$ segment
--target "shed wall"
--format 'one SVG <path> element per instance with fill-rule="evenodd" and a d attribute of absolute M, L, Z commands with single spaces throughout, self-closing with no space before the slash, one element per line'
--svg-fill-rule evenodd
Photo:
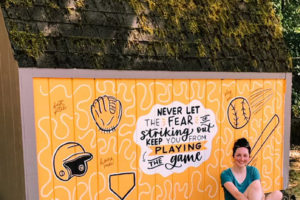
<path fill-rule="evenodd" d="M 256 79 L 248 74 L 230 74 L 230 78 L 224 78 L 217 74 L 210 73 L 210 77 L 200 79 L 196 77 L 202 73 L 194 74 L 194 78 L 173 73 L 175 79 L 163 78 L 162 72 L 154 79 L 145 77 L 149 75 L 135 76 L 141 78 L 113 78 L 117 72 L 94 71 L 94 77 L 101 76 L 106 78 L 87 78 L 85 71 L 68 71 L 70 76 L 74 72 L 78 78 L 67 78 L 56 69 L 44 74 L 45 70 L 34 71 L 30 69 L 32 78 L 28 86 L 33 86 L 34 116 L 35 131 L 36 135 L 32 135 L 33 130 L 28 134 L 36 140 L 36 158 L 31 156 L 32 160 L 36 160 L 38 170 L 37 174 L 40 199 L 47 199 L 58 198 L 66 199 L 83 197 L 88 199 L 93 197 L 117 199 L 117 194 L 128 199 L 162 198 L 171 199 L 223 199 L 219 179 L 220 172 L 231 165 L 231 149 L 234 140 L 240 137 L 247 137 L 254 148 L 255 158 L 250 164 L 256 166 L 260 171 L 262 178 L 262 184 L 266 192 L 284 188 L 285 184 L 283 180 L 288 175 L 283 172 L 286 167 L 284 162 L 287 134 L 284 119 L 288 115 L 285 101 L 290 82 L 285 80 L 284 74 L 276 74 L 272 76 L 257 74 Z M 82 176 L 70 176 L 57 165 L 57 157 L 65 161 L 73 158 L 66 149 L 70 144 L 83 148 L 74 150 L 70 153 L 86 156 L 88 169 Z M 185 127 L 195 131 L 187 141 L 168 142 L 172 139 L 176 140 L 180 137 L 167 137 L 161 142 L 149 134 L 142 140 L 142 131 L 147 131 L 151 128 L 164 128 L 177 129 Z M 193 154 L 198 150 L 203 158 L 194 162 L 180 163 L 181 167 L 177 166 L 171 170 L 167 169 L 173 155 L 182 156 L 186 154 Z M 120 116 L 120 121 L 115 121 L 104 114 L 97 118 L 95 108 L 91 105 L 97 105 L 99 109 L 104 109 L 106 104 L 111 101 L 115 102 L 112 107 L 116 110 L 121 107 L 121 111 L 114 116 Z M 177 144 L 182 145 L 186 143 L 194 144 L 200 141 L 202 148 L 198 149 L 187 149 L 180 152 L 172 152 L 171 145 L 175 149 Z M 246 112 L 238 118 L 245 118 L 237 123 L 230 108 L 245 104 L 247 100 L 248 107 L 239 107 Z M 159 157 L 168 158 L 161 161 L 165 166 L 160 166 L 150 159 Z M 210 130 L 203 128 L 195 135 L 197 127 L 210 124 Z M 158 114 L 158 110 L 168 110 L 172 110 L 172 114 Z M 116 126 L 103 126 L 111 120 Z M 122 74 L 134 74 L 134 72 L 122 72 Z M 187 123 L 191 111 L 191 123 Z M 175 117 L 179 117 L 179 122 L 175 122 Z M 182 107 L 181 112 L 174 108 Z M 182 121 L 185 116 L 186 121 Z"/>
<path fill-rule="evenodd" d="M 25 199 L 24 169 L 23 160 L 22 137 L 21 123 L 20 104 L 19 88 L 18 69 L 18 65 L 13 56 L 13 54 L 4 22 L 2 13 L 0 9 L 0 114 L 0 131 L 1 129 L 0 149 L 0 200 L 21 200 Z"/>

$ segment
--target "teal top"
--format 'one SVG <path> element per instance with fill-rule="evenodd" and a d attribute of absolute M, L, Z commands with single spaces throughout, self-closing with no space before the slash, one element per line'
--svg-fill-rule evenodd
<path fill-rule="evenodd" d="M 244 193 L 249 185 L 254 181 L 260 179 L 260 175 L 258 170 L 256 167 L 252 166 L 246 166 L 247 173 L 246 176 L 245 180 L 241 183 L 238 182 L 234 176 L 230 168 L 225 170 L 221 173 L 221 183 L 224 189 L 224 192 L 225 200 L 236 200 L 226 189 L 223 185 L 227 182 L 232 182 L 241 193 Z"/>

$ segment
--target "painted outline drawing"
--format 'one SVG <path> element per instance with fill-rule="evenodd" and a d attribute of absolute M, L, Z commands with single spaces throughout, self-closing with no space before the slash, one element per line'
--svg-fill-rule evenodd
<path fill-rule="evenodd" d="M 273 95 L 273 90 L 270 88 L 265 89 L 261 88 L 257 88 L 259 89 L 254 90 L 251 94 L 249 98 L 249 101 L 252 109 L 252 113 L 255 114 L 259 112 L 268 101 L 272 99 Z"/>
<path fill-rule="evenodd" d="M 71 178 L 75 176 L 80 177 L 85 175 L 88 169 L 88 167 L 87 162 L 91 160 L 92 160 L 93 156 L 91 153 L 85 151 L 85 150 L 79 143 L 73 142 L 67 142 L 62 144 L 56 149 L 56 150 L 53 157 L 53 167 L 54 173 L 57 178 L 62 181 L 67 181 L 71 179 Z"/>
<path fill-rule="evenodd" d="M 279 116 L 276 114 L 274 114 L 274 115 L 270 120 L 266 126 L 263 130 L 258 138 L 252 148 L 252 157 L 248 164 L 249 165 L 255 158 L 258 153 L 262 148 L 269 138 L 273 133 L 278 126 L 280 121 Z M 266 136 L 266 137 L 260 146 L 257 145 L 260 140 L 261 140 L 262 136 Z"/>
<path fill-rule="evenodd" d="M 122 115 L 122 107 L 121 102 L 117 99 L 115 97 L 111 96 L 103 95 L 105 96 L 101 96 L 94 100 L 93 104 L 91 106 L 91 113 L 94 120 L 96 124 L 99 129 L 100 130 L 106 133 L 112 132 L 116 129 L 120 122 Z"/>
<path fill-rule="evenodd" d="M 240 129 L 244 127 L 249 121 L 251 116 L 251 113 L 250 106 L 246 98 L 242 97 L 234 97 L 236 98 L 232 99 L 228 106 L 227 113 L 228 120 L 231 126 L 236 129 Z"/>
<path fill-rule="evenodd" d="M 136 185 L 135 177 L 135 173 L 133 172 L 127 172 L 123 173 L 119 173 L 111 174 L 109 176 L 109 187 L 110 191 L 116 195 L 120 200 L 124 200 L 134 188 Z M 119 185 L 123 185 L 121 186 L 119 188 Z"/>

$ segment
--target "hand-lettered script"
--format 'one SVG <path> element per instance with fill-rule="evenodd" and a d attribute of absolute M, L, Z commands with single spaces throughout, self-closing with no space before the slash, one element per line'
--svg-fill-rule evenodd
<path fill-rule="evenodd" d="M 185 105 L 179 102 L 174 102 L 168 105 L 158 105 L 153 106 L 149 114 L 141 117 L 138 120 L 134 136 L 134 140 L 141 148 L 141 153 L 139 162 L 142 170 L 147 174 L 153 174 L 158 173 L 165 177 L 175 172 L 180 173 L 182 172 L 191 166 L 198 167 L 199 165 L 210 157 L 212 141 L 217 131 L 217 127 L 214 113 L 210 110 L 204 108 L 200 101 L 195 100 L 190 103 L 191 104 Z"/>

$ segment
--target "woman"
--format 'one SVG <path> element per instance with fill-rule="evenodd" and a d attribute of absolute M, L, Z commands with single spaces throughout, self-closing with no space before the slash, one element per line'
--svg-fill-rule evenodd
<path fill-rule="evenodd" d="M 261 184 L 259 171 L 253 166 L 249 166 L 247 165 L 250 159 L 251 148 L 248 141 L 244 138 L 240 138 L 234 143 L 233 152 L 233 158 L 234 162 L 232 167 L 223 171 L 221 175 L 221 183 L 224 189 L 225 200 L 264 200 L 262 199 L 271 200 L 278 200 L 282 199 L 282 193 L 279 191 L 271 192 L 265 199 L 263 190 Z"/>

